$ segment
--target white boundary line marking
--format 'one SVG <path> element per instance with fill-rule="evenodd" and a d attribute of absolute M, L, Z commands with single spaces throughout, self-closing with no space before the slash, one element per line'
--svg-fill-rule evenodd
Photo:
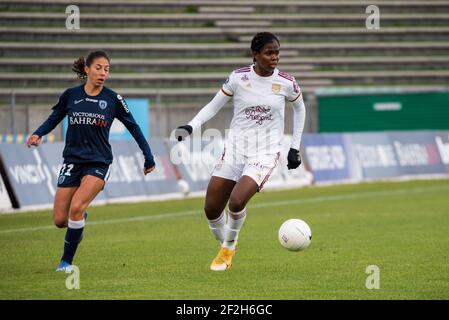
<path fill-rule="evenodd" d="M 275 206 L 282 206 L 296 204 L 318 203 L 332 201 L 351 200 L 363 198 L 367 198 L 404 195 L 414 193 L 421 193 L 438 191 L 449 190 L 449 185 L 445 185 L 441 186 L 427 187 L 404 189 L 389 190 L 383 191 L 369 192 L 365 192 L 353 194 L 329 196 L 316 197 L 305 199 L 278 201 L 273 201 L 251 205 L 250 208 L 263 208 Z M 122 223 L 142 221 L 162 219 L 177 217 L 189 216 L 203 213 L 199 210 L 191 210 L 189 211 L 175 212 L 126 218 L 106 220 L 88 222 L 88 225 L 100 225 Z M 46 226 L 23 228 L 0 230 L 0 234 L 4 234 L 20 232 L 36 231 L 57 229 L 52 225 Z"/>

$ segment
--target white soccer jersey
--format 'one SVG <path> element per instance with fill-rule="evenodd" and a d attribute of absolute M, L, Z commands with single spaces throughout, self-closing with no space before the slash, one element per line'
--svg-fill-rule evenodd
<path fill-rule="evenodd" d="M 300 89 L 294 77 L 275 69 L 272 75 L 267 77 L 259 76 L 254 70 L 254 65 L 250 65 L 233 71 L 223 85 L 222 90 L 225 94 L 233 98 L 234 113 L 226 141 L 226 149 L 241 155 L 250 156 L 269 154 L 274 154 L 280 152 L 284 133 L 284 122 L 285 100 L 294 101 L 300 97 L 301 93 Z"/>

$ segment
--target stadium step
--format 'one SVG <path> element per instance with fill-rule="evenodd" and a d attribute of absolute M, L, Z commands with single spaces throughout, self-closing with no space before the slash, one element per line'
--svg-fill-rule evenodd
<path fill-rule="evenodd" d="M 299 12 L 307 14 L 312 13 L 326 13 L 330 14 L 343 13 L 347 14 L 364 12 L 368 4 L 360 1 L 349 0 L 341 1 L 306 1 L 284 0 L 278 1 L 258 0 L 241 1 L 225 0 L 221 1 L 209 0 L 179 0 L 175 1 L 165 0 L 156 0 L 146 1 L 132 0 L 124 2 L 120 2 L 109 0 L 98 2 L 87 0 L 79 0 L 75 3 L 86 13 L 100 13 L 104 12 L 113 13 L 130 13 L 134 12 L 149 13 L 198 13 L 201 8 L 233 8 L 249 8 L 256 13 L 286 13 Z M 407 12 L 418 13 L 441 12 L 448 12 L 449 8 L 449 3 L 446 1 L 404 1 L 397 1 L 379 0 L 374 4 L 382 8 L 382 13 L 398 13 Z M 66 0 L 54 0 L 50 1 L 42 0 L 3 0 L 0 4 L 0 11 L 51 12 L 64 12 L 68 4 Z"/>
<path fill-rule="evenodd" d="M 113 89 L 127 99 L 128 98 L 147 98 L 153 103 L 158 99 L 167 104 L 178 103 L 188 101 L 198 102 L 198 106 L 203 106 L 212 99 L 219 89 L 215 88 L 159 88 L 161 89 L 147 88 L 114 87 Z M 50 106 L 54 105 L 58 98 L 63 92 L 62 88 L 29 88 L 12 89 L 4 88 L 0 88 L 0 100 L 1 104 L 9 106 L 13 93 L 16 104 L 21 105 L 29 105 L 46 104 Z M 311 94 L 319 87 L 308 87 L 302 86 L 302 89 L 305 94 Z"/>
<path fill-rule="evenodd" d="M 449 83 L 449 70 L 414 70 L 400 71 L 396 70 L 392 71 L 305 71 L 291 74 L 297 78 L 300 85 L 311 86 L 319 86 L 335 84 L 340 85 L 373 84 L 377 85 L 388 84 L 419 83 L 431 83 L 440 84 Z M 230 73 L 221 73 L 138 73 L 127 74 L 119 73 L 111 74 L 108 80 L 108 86 L 115 87 L 122 83 L 126 83 L 130 86 L 137 88 L 144 88 L 148 87 L 155 88 L 175 87 L 180 88 L 212 87 L 219 88 Z M 0 73 L 0 86 L 4 88 L 44 87 L 67 87 L 76 85 L 79 82 L 73 73 Z"/>
<path fill-rule="evenodd" d="M 356 14 L 324 14 L 320 13 L 310 14 L 297 13 L 283 14 L 212 14 L 173 14 L 111 13 L 83 13 L 80 28 L 119 28 L 180 27 L 242 27 L 244 23 L 251 26 L 268 27 L 323 27 L 349 27 L 364 26 L 367 15 L 363 12 Z M 35 12 L 0 12 L 0 18 L 4 27 L 9 26 L 21 27 L 25 26 L 32 27 L 64 27 L 68 14 L 64 12 L 55 13 Z M 416 14 L 412 13 L 392 14 L 382 14 L 381 27 L 404 26 L 449 26 L 449 14 L 439 13 L 428 13 Z"/>
<path fill-rule="evenodd" d="M 218 90 L 226 78 L 228 77 L 229 73 L 159 73 L 121 74 L 117 73 L 111 75 L 108 80 L 108 86 L 115 87 L 123 82 L 135 88 L 158 88 L 175 87 L 180 88 L 213 87 Z M 0 86 L 4 88 L 44 87 L 65 87 L 74 86 L 79 83 L 74 73 L 65 73 L 61 74 L 55 73 L 0 73 Z M 332 82 L 316 74 L 308 74 L 301 74 L 303 85 L 310 86 L 316 86 L 333 84 Z"/>
<path fill-rule="evenodd" d="M 442 70 L 449 69 L 449 56 L 414 56 L 406 57 L 372 56 L 359 57 L 355 59 L 351 57 L 286 57 L 282 56 L 280 62 L 279 69 L 284 71 L 288 69 L 290 73 L 315 70 L 365 70 L 417 70 L 424 69 L 431 70 L 435 69 Z M 214 59 L 208 58 L 198 59 L 194 58 L 188 59 L 140 59 L 112 58 L 113 73 L 172 72 L 228 72 L 251 63 L 250 57 L 241 58 L 218 58 Z M 42 58 L 38 60 L 31 58 L 0 58 L 0 69 L 4 72 L 70 72 L 74 57 L 66 57 L 64 58 Z"/>
<path fill-rule="evenodd" d="M 64 25 L 58 28 L 48 28 L 36 27 L 32 28 L 14 27 L 0 27 L 0 41 L 11 41 L 62 42 L 66 41 L 81 42 L 138 43 L 199 43 L 203 42 L 216 43 L 237 42 L 250 43 L 253 36 L 261 29 L 248 27 L 242 28 L 184 28 L 180 29 L 168 28 L 82 28 L 78 30 L 67 30 Z M 367 31 L 364 24 L 357 28 L 271 28 L 270 31 L 277 35 L 281 40 L 282 45 L 287 42 L 295 43 L 320 42 L 332 41 L 337 42 L 363 42 L 361 43 L 384 41 L 404 42 L 409 41 L 449 41 L 449 27 L 384 27 L 379 30 Z"/>
<path fill-rule="evenodd" d="M 179 105 L 186 101 L 193 102 L 198 102 L 198 108 L 208 103 L 219 90 L 216 88 L 162 88 L 158 89 L 150 88 L 141 88 L 117 87 L 114 90 L 126 98 L 147 98 L 154 103 L 158 98 L 165 104 L 171 106 L 173 103 Z M 45 104 L 51 107 L 62 93 L 64 88 L 29 88 L 10 89 L 8 88 L 0 88 L 0 105 L 9 107 L 13 93 L 16 105 L 32 106 Z M 413 92 L 418 91 L 447 90 L 446 85 L 424 84 L 401 84 L 403 85 L 388 86 L 389 89 L 394 89 Z M 302 84 L 301 89 L 305 97 L 312 96 L 319 90 L 326 88 L 338 89 L 340 86 L 303 86 Z M 356 86 L 365 90 L 373 87 L 369 86 Z"/>
<path fill-rule="evenodd" d="M 112 58 L 113 73 L 128 73 L 163 72 L 167 73 L 174 72 L 219 72 L 221 71 L 230 73 L 233 70 L 252 63 L 251 59 L 246 56 L 241 58 L 199 59 L 157 59 L 118 59 Z M 31 72 L 35 71 L 48 72 L 59 72 L 70 71 L 73 60 L 73 57 L 67 57 L 54 59 L 50 58 L 43 58 L 38 60 L 30 58 L 0 58 L 0 69 L 6 72 Z M 302 63 L 297 59 L 283 58 L 283 62 L 280 67 L 282 70 L 294 68 L 295 71 L 309 71 L 314 69 L 313 65 L 308 63 Z"/>
<path fill-rule="evenodd" d="M 225 13 L 242 14 L 242 13 L 246 14 L 250 14 L 255 13 L 255 8 L 252 6 L 226 6 L 222 5 L 224 6 L 216 6 L 212 7 L 208 6 L 199 6 L 198 8 L 198 12 L 201 13 Z"/>
<path fill-rule="evenodd" d="M 76 57 L 85 55 L 88 51 L 101 49 L 106 50 L 112 58 L 158 58 L 162 57 L 171 58 L 183 58 L 194 57 L 198 58 L 211 57 L 250 57 L 249 45 L 245 43 L 156 43 L 149 44 L 135 43 L 72 43 L 37 42 L 1 42 L 2 57 L 51 57 L 55 58 L 71 56 Z M 395 56 L 399 55 L 403 56 L 446 55 L 449 50 L 449 42 L 432 42 L 386 42 L 350 43 L 333 42 L 313 43 L 282 43 L 282 57 L 303 56 L 313 56 L 317 57 L 332 56 L 353 56 L 370 55 L 374 56 L 383 55 Z"/>

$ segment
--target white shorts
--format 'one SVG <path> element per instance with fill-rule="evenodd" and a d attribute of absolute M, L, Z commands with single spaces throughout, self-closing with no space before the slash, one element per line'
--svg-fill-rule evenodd
<path fill-rule="evenodd" d="M 219 177 L 238 182 L 242 176 L 246 175 L 253 179 L 257 184 L 259 188 L 260 192 L 264 185 L 268 180 L 279 161 L 280 153 L 254 156 L 255 157 L 239 156 L 231 156 L 226 154 L 226 147 L 222 156 L 216 163 L 212 172 L 212 176 Z"/>

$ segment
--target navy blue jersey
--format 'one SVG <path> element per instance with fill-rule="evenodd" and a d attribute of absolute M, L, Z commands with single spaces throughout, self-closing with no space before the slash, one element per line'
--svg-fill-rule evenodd
<path fill-rule="evenodd" d="M 34 133 L 40 137 L 46 135 L 52 130 L 68 115 L 68 127 L 66 135 L 66 144 L 63 152 L 63 156 L 66 162 L 75 163 L 83 163 L 90 162 L 111 164 L 113 159 L 111 147 L 109 143 L 109 133 L 114 117 L 121 121 L 129 131 L 138 144 L 144 155 L 146 164 L 149 163 L 154 164 L 151 150 L 140 128 L 133 117 L 124 99 L 118 94 L 106 87 L 103 87 L 101 92 L 95 96 L 89 96 L 84 89 L 84 85 L 68 89 L 61 95 L 57 104 L 52 108 L 53 112 L 49 117 Z"/>

